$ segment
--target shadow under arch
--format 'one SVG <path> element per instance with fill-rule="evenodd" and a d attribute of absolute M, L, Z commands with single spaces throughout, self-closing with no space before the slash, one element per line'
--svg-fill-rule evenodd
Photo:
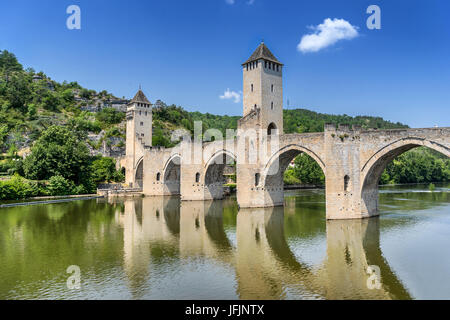
<path fill-rule="evenodd" d="M 324 163 L 318 155 L 308 148 L 295 144 L 291 144 L 282 148 L 273 155 L 271 157 L 265 166 L 263 170 L 260 185 L 266 192 L 267 196 L 271 199 L 271 203 L 276 206 L 280 206 L 284 204 L 284 173 L 291 162 L 294 159 L 299 155 L 303 153 L 313 159 L 320 167 L 324 175 L 326 174 L 326 168 Z"/>
<path fill-rule="evenodd" d="M 179 195 L 180 193 L 181 166 L 181 158 L 180 154 L 173 154 L 169 159 L 164 166 L 162 178 L 163 178 L 163 182 L 167 190 L 170 195 Z"/>
<path fill-rule="evenodd" d="M 412 149 L 419 147 L 426 147 L 436 151 L 450 158 L 450 149 L 443 145 L 438 143 L 421 138 L 411 137 L 400 139 L 382 148 L 372 155 L 364 165 L 361 170 L 361 181 L 363 181 L 361 188 L 361 195 L 362 199 L 361 208 L 362 213 L 373 215 L 378 211 L 379 204 L 378 189 L 379 181 L 383 172 L 389 163 L 402 154 Z"/>
<path fill-rule="evenodd" d="M 135 182 L 137 186 L 137 187 L 142 188 L 143 186 L 143 171 L 144 173 L 143 166 L 143 158 L 141 158 L 138 162 L 135 173 Z"/>
<path fill-rule="evenodd" d="M 223 149 L 218 151 L 214 153 L 206 163 L 204 168 L 205 168 L 204 182 L 205 190 L 205 199 L 222 199 L 223 197 L 225 180 L 224 175 L 224 170 L 227 165 L 234 164 L 237 158 L 233 153 L 227 150 Z"/>

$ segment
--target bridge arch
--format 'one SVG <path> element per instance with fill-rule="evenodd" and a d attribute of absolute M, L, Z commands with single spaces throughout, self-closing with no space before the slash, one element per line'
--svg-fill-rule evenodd
<path fill-rule="evenodd" d="M 135 184 L 138 188 L 142 188 L 143 186 L 143 157 L 141 157 L 137 162 L 137 164 L 135 172 Z"/>
<path fill-rule="evenodd" d="M 224 173 L 225 168 L 228 164 L 235 163 L 237 158 L 234 153 L 226 149 L 222 149 L 215 152 L 208 160 L 205 164 L 204 169 L 204 174 L 203 181 L 205 188 L 205 198 L 218 199 L 222 199 L 224 190 L 223 185 L 225 184 Z"/>
<path fill-rule="evenodd" d="M 283 186 L 283 177 L 284 173 L 288 166 L 291 161 L 296 158 L 299 154 L 304 153 L 313 159 L 319 165 L 325 175 L 325 164 L 322 160 L 316 153 L 309 149 L 305 147 L 295 144 L 292 144 L 285 146 L 272 155 L 263 170 L 262 186 L 266 188 L 273 186 Z"/>
<path fill-rule="evenodd" d="M 167 160 L 163 170 L 162 181 L 166 188 L 168 193 L 172 195 L 176 195 L 180 194 L 180 188 L 181 166 L 181 158 L 180 154 L 174 154 Z"/>
<path fill-rule="evenodd" d="M 436 151 L 450 158 L 450 148 L 434 141 L 416 137 L 407 137 L 395 141 L 389 144 L 384 146 L 378 150 L 366 161 L 361 170 L 361 195 L 362 199 L 361 208 L 362 213 L 375 214 L 378 210 L 378 187 L 379 181 L 383 172 L 389 163 L 402 154 L 412 149 L 423 146 Z"/>

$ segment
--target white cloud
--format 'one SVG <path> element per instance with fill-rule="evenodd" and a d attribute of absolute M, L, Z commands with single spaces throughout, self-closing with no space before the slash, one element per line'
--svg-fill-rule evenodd
<path fill-rule="evenodd" d="M 250 0 L 246 3 L 249 5 L 251 5 L 256 1 L 254 0 Z"/>
<path fill-rule="evenodd" d="M 233 5 L 235 2 L 235 0 L 225 0 L 226 3 L 230 5 Z"/>
<path fill-rule="evenodd" d="M 326 18 L 323 23 L 316 26 L 309 27 L 315 32 L 311 34 L 303 35 L 301 40 L 296 49 L 304 53 L 309 52 L 316 52 L 322 49 L 332 45 L 341 40 L 349 40 L 354 38 L 358 36 L 358 27 L 352 25 L 347 21 L 343 19 L 339 19 L 335 18 L 332 21 L 330 18 Z"/>
<path fill-rule="evenodd" d="M 224 93 L 224 94 L 218 97 L 221 99 L 234 99 L 234 103 L 239 103 L 241 100 L 241 90 L 240 92 L 230 91 L 230 89 L 227 89 Z"/>

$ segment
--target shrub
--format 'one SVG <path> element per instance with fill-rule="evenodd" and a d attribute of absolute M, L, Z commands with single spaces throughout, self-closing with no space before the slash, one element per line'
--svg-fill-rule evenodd
<path fill-rule="evenodd" d="M 34 182 L 29 182 L 17 175 L 15 175 L 9 180 L 4 181 L 0 181 L 0 200 L 15 200 L 38 196 L 40 192 L 38 183 Z"/>
<path fill-rule="evenodd" d="M 62 196 L 72 194 L 72 192 L 76 189 L 75 186 L 73 182 L 61 176 L 57 175 L 50 178 L 49 183 L 47 187 L 49 191 L 49 194 L 53 196 Z"/>

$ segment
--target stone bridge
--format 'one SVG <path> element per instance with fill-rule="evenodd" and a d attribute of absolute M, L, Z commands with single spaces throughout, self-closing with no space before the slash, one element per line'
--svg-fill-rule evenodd
<path fill-rule="evenodd" d="M 378 182 L 385 167 L 397 156 L 415 147 L 424 146 L 450 157 L 450 128 L 375 130 L 363 130 L 357 127 L 326 125 L 323 133 L 271 135 L 252 135 L 250 138 L 238 130 L 237 138 L 206 143 L 183 142 L 174 148 L 146 147 L 140 143 L 140 156 L 135 159 L 131 183 L 142 186 L 144 194 L 149 196 L 180 195 L 183 201 L 222 199 L 223 195 L 223 170 L 228 165 L 236 166 L 237 190 L 237 199 L 240 207 L 261 207 L 280 206 L 284 204 L 283 174 L 290 162 L 301 153 L 305 153 L 317 162 L 325 174 L 327 219 L 361 218 L 377 215 L 378 205 Z"/>
<path fill-rule="evenodd" d="M 362 218 L 377 215 L 378 205 L 378 184 L 381 174 L 388 163 L 401 154 L 415 147 L 425 146 L 450 157 L 450 128 L 378 130 L 365 130 L 356 126 L 326 124 L 322 133 L 283 134 L 283 111 L 282 74 L 283 66 L 262 42 L 248 60 L 242 65 L 243 77 L 243 116 L 238 122 L 236 131 L 224 140 L 218 130 L 194 132 L 194 137 L 215 137 L 214 142 L 192 141 L 189 133 L 176 148 L 152 147 L 152 105 L 140 89 L 127 107 L 126 176 L 126 182 L 132 187 L 140 187 L 145 195 L 151 196 L 170 195 L 180 195 L 183 201 L 221 199 L 223 195 L 223 172 L 227 165 L 235 166 L 237 187 L 237 200 L 240 208 L 280 206 L 284 203 L 283 174 L 290 162 L 301 153 L 306 153 L 319 164 L 325 175 L 327 219 Z"/>

